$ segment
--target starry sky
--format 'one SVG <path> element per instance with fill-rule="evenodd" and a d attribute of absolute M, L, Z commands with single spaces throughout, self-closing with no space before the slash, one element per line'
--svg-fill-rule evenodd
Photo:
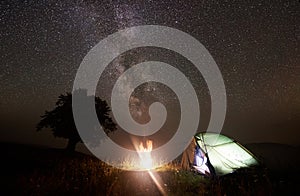
<path fill-rule="evenodd" d="M 226 118 L 222 132 L 243 143 L 258 142 L 273 142 L 300 145 L 300 67 L 299 44 L 300 34 L 299 23 L 300 3 L 296 1 L 250 1 L 252 2 L 201 0 L 181 1 L 177 0 L 167 1 L 82 1 L 10 1 L 0 1 L 0 134 L 1 141 L 8 141 L 55 146 L 60 145 L 63 140 L 54 139 L 50 132 L 36 132 L 35 127 L 45 110 L 51 110 L 60 94 L 71 91 L 77 70 L 83 58 L 93 46 L 109 35 L 122 29 L 138 25 L 165 25 L 186 32 L 200 41 L 209 51 L 219 67 L 224 79 L 228 101 Z M 96 94 L 110 103 L 110 94 L 114 83 L 123 71 L 137 63 L 149 60 L 159 60 L 173 65 L 189 76 L 199 98 L 201 113 L 199 131 L 205 130 L 209 120 L 210 104 L 209 93 L 200 73 L 195 73 L 195 68 L 184 58 L 173 52 L 158 48 L 145 47 L 133 50 L 121 55 L 108 66 L 99 81 Z M 142 122 L 147 121 L 147 106 L 152 102 L 144 98 L 150 97 L 170 106 L 165 132 L 158 136 L 166 135 L 164 141 L 173 135 L 167 131 L 176 130 L 179 110 L 176 96 L 168 87 L 149 83 L 134 91 L 139 103 L 138 112 L 142 112 L 143 118 L 135 120 Z M 121 129 L 118 134 L 124 134 Z"/>

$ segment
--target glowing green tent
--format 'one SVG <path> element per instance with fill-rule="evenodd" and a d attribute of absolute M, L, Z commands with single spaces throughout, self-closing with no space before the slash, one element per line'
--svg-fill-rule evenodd
<path fill-rule="evenodd" d="M 194 168 L 200 172 L 204 174 L 211 174 L 222 175 L 230 173 L 240 168 L 250 167 L 251 166 L 258 165 L 258 163 L 252 153 L 251 153 L 241 145 L 232 139 L 228 137 L 214 133 L 199 133 L 195 135 L 193 143 L 196 145 L 193 151 L 191 149 L 193 145 L 190 145 L 189 152 L 185 151 L 182 158 L 183 162 L 187 162 Z M 190 157 L 195 157 L 192 161 Z M 185 157 L 189 157 L 187 161 Z M 193 155 L 189 154 L 193 152 Z"/>

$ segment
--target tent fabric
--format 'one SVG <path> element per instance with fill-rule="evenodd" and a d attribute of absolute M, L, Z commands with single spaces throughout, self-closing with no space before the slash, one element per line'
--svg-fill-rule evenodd
<path fill-rule="evenodd" d="M 195 135 L 196 142 L 197 141 L 205 141 L 206 143 L 206 145 L 212 145 L 217 146 L 219 145 L 233 142 L 234 140 L 230 138 L 220 134 L 212 133 L 199 133 Z"/>
<path fill-rule="evenodd" d="M 195 135 L 193 142 L 205 153 L 205 155 L 213 167 L 215 171 L 216 175 L 222 175 L 226 174 L 231 173 L 240 168 L 250 167 L 251 166 L 258 165 L 258 163 L 254 156 L 240 144 L 234 140 L 230 138 L 220 134 L 212 133 L 199 133 Z M 193 153 L 191 149 L 187 152 L 185 151 L 186 154 L 191 153 L 187 156 L 192 156 L 196 157 L 197 153 L 195 153 L 195 147 Z M 197 163 L 192 163 L 197 167 Z"/>
<path fill-rule="evenodd" d="M 186 170 L 190 169 L 193 163 L 194 159 L 194 152 L 196 145 L 196 141 L 193 139 L 190 143 L 189 145 L 183 153 L 182 157 L 181 166 L 182 168 Z"/>

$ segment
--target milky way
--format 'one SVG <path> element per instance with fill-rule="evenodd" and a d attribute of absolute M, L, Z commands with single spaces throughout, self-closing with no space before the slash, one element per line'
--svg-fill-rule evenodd
<path fill-rule="evenodd" d="M 234 1 L 230 3 L 214 1 L 198 1 L 103 1 L 99 2 L 89 1 L 50 1 L 1 1 L 0 6 L 0 54 L 1 58 L 0 69 L 0 109 L 1 139 L 6 140 L 13 140 L 40 143 L 33 128 L 45 110 L 52 108 L 59 94 L 71 91 L 76 72 L 82 60 L 89 50 L 101 40 L 111 34 L 121 29 L 138 25 L 163 25 L 179 29 L 190 34 L 201 42 L 209 51 L 220 68 L 225 82 L 228 99 L 228 110 L 223 132 L 244 142 L 269 141 L 288 143 L 300 143 L 299 137 L 300 107 L 300 80 L 299 47 L 300 32 L 299 27 L 299 1 L 279 1 L 273 2 L 257 1 L 250 3 Z M 185 60 L 168 51 L 163 55 L 152 48 L 129 52 L 129 57 L 116 59 L 106 71 L 106 82 L 99 81 L 98 94 L 108 99 L 112 80 L 121 72 L 123 68 L 145 60 L 154 59 L 167 61 L 171 64 L 175 63 L 177 67 L 183 66 L 182 70 L 190 76 L 200 99 L 200 105 L 204 110 L 204 114 L 210 108 L 205 85 L 200 75 L 195 73 Z M 210 115 L 203 114 L 205 119 Z"/>

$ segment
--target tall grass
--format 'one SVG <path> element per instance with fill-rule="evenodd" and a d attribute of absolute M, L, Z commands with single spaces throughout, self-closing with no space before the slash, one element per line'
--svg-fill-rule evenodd
<path fill-rule="evenodd" d="M 27 195 L 120 195 L 160 195 L 163 193 L 167 195 L 256 195 L 262 194 L 266 195 L 270 190 L 268 183 L 267 177 L 263 175 L 261 171 L 256 173 L 247 171 L 230 176 L 223 177 L 212 180 L 193 172 L 181 170 L 176 164 L 170 164 L 152 171 L 156 174 L 157 180 L 162 188 L 163 192 L 159 189 L 147 171 L 127 171 L 114 168 L 92 157 L 86 156 L 63 156 L 65 158 L 45 160 L 44 163 L 52 163 L 37 166 L 28 172 L 19 174 L 17 181 L 17 186 L 20 194 Z"/>

